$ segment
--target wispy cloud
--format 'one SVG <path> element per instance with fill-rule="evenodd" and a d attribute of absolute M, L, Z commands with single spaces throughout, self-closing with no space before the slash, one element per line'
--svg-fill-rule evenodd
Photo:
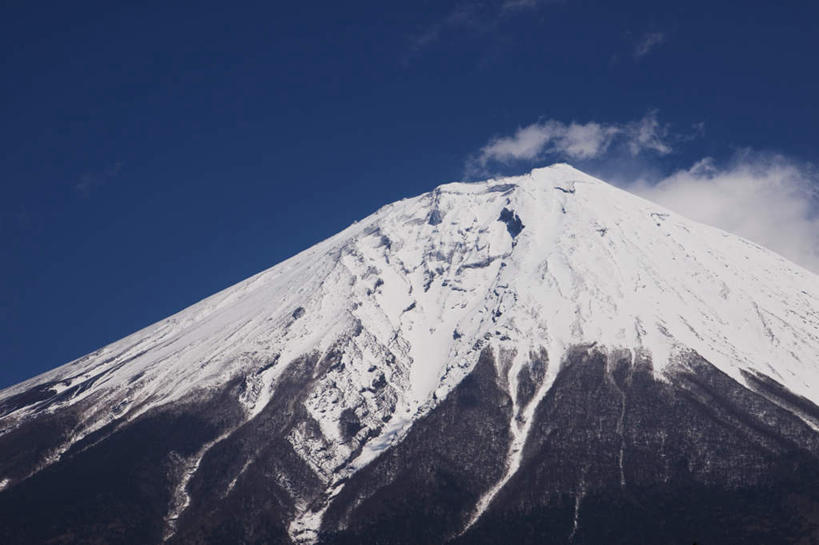
<path fill-rule="evenodd" d="M 483 175 L 492 164 L 506 165 L 521 161 L 539 161 L 549 157 L 576 160 L 594 159 L 604 155 L 614 146 L 621 146 L 633 156 L 646 152 L 664 155 L 672 152 L 672 141 L 678 139 L 677 135 L 672 135 L 668 126 L 660 122 L 656 111 L 652 110 L 639 120 L 620 124 L 608 124 L 591 121 L 584 123 L 571 122 L 567 123 L 553 119 L 537 122 L 521 128 L 509 136 L 499 136 L 492 139 L 467 161 L 466 169 L 468 175 Z"/>
<path fill-rule="evenodd" d="M 497 32 L 502 21 L 518 14 L 532 11 L 549 4 L 561 3 L 566 0 L 462 0 L 456 4 L 445 16 L 428 24 L 417 33 L 410 37 L 410 49 L 412 53 L 416 53 L 436 42 L 450 32 L 466 31 L 476 34 L 486 34 Z"/>
<path fill-rule="evenodd" d="M 656 31 L 654 32 L 646 32 L 635 44 L 633 53 L 635 58 L 639 60 L 647 55 L 652 51 L 665 42 L 667 37 L 665 33 Z"/>
<path fill-rule="evenodd" d="M 80 177 L 79 181 L 74 185 L 74 189 L 78 192 L 84 195 L 88 195 L 93 190 L 109 182 L 120 174 L 123 166 L 122 162 L 118 161 L 113 163 L 101 170 L 84 172 Z"/>
<path fill-rule="evenodd" d="M 544 5 L 558 3 L 563 0 L 506 0 L 501 3 L 501 9 L 505 11 L 523 10 L 530 9 L 534 9 Z"/>
<path fill-rule="evenodd" d="M 787 258 L 819 274 L 819 176 L 813 166 L 796 162 L 781 155 L 743 150 L 723 165 L 711 158 L 700 160 L 688 169 L 678 171 L 658 180 L 641 180 L 625 185 L 627 189 L 692 219 L 732 232 L 773 250 Z"/>
<path fill-rule="evenodd" d="M 668 125 L 659 123 L 657 110 L 652 110 L 640 120 L 627 124 L 622 132 L 626 138 L 625 140 L 632 155 L 637 155 L 645 150 L 649 150 L 664 155 L 672 152 L 670 141 L 671 136 Z"/>
<path fill-rule="evenodd" d="M 411 37 L 411 49 L 416 52 L 430 45 L 440 39 L 443 34 L 452 30 L 460 30 L 467 29 L 474 32 L 486 32 L 494 28 L 495 23 L 493 18 L 489 17 L 485 12 L 487 8 L 484 4 L 475 2 L 462 2 L 457 5 L 442 19 L 433 22 L 417 34 Z"/>

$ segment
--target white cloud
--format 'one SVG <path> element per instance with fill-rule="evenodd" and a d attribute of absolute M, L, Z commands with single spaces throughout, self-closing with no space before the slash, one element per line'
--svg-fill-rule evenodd
<path fill-rule="evenodd" d="M 570 157 L 583 159 L 597 156 L 607 150 L 615 136 L 621 131 L 616 127 L 592 123 L 582 124 L 570 123 L 555 142 L 555 149 Z"/>
<path fill-rule="evenodd" d="M 606 124 L 594 122 L 581 123 L 573 122 L 567 124 L 556 120 L 550 120 L 534 123 L 519 129 L 511 136 L 496 137 L 491 140 L 474 156 L 467 162 L 467 171 L 474 174 L 485 173 L 488 165 L 493 162 L 507 164 L 517 161 L 533 161 L 552 156 L 573 160 L 593 159 L 602 156 L 614 145 L 621 144 L 633 155 L 648 151 L 663 155 L 672 151 L 669 140 L 673 139 L 667 127 L 658 121 L 656 111 L 652 111 L 639 120 L 622 124 Z"/>
<path fill-rule="evenodd" d="M 634 50 L 634 58 L 639 59 L 645 56 L 657 47 L 666 41 L 666 35 L 661 32 L 648 32 L 642 36 L 640 40 L 636 44 Z"/>
<path fill-rule="evenodd" d="M 484 165 L 490 161 L 509 162 L 517 160 L 536 160 L 545 153 L 557 153 L 573 158 L 587 158 L 599 155 L 609 146 L 612 138 L 618 132 L 617 128 L 592 122 L 584 124 L 571 123 L 567 125 L 558 121 L 550 120 L 543 123 L 537 123 L 518 129 L 512 136 L 495 138 L 480 150 L 479 162 Z"/>
<path fill-rule="evenodd" d="M 672 132 L 668 125 L 660 122 L 656 111 L 651 111 L 641 119 L 620 124 L 563 122 L 555 120 L 537 122 L 518 129 L 512 135 L 494 137 L 467 161 L 465 176 L 470 177 L 484 176 L 558 160 L 581 163 L 582 168 L 590 168 L 602 178 L 697 221 L 732 232 L 766 247 L 819 274 L 819 171 L 810 164 L 802 164 L 781 155 L 747 150 L 736 153 L 729 161 L 720 163 L 710 158 L 702 159 L 689 168 L 666 175 L 657 159 L 673 152 L 676 146 L 704 135 L 704 124 L 694 124 L 692 132 L 682 133 Z"/>
<path fill-rule="evenodd" d="M 633 122 L 626 126 L 626 132 L 628 135 L 628 140 L 627 144 L 632 155 L 636 155 L 645 150 L 650 150 L 662 155 L 670 153 L 673 150 L 668 142 L 669 136 L 669 130 L 667 126 L 662 124 L 657 120 L 657 111 L 651 111 L 639 121 Z"/>
<path fill-rule="evenodd" d="M 710 158 L 699 161 L 689 169 L 679 171 L 655 183 L 643 181 L 627 185 L 627 189 L 692 219 L 732 232 L 766 247 L 819 274 L 819 177 L 811 165 L 800 165 L 780 155 L 762 154 L 746 150 L 740 153 L 726 165 L 720 166 Z"/>

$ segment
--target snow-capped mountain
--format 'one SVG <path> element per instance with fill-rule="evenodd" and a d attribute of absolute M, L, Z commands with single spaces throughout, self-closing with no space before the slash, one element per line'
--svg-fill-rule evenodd
<path fill-rule="evenodd" d="M 141 331 L 50 372 L 0 392 L 0 513 L 6 513 L 0 536 L 4 543 L 516 543 L 678 542 L 763 539 L 772 544 L 819 534 L 819 277 L 744 239 L 688 220 L 565 165 L 553 165 L 520 177 L 443 185 L 429 193 L 388 205 L 326 241 Z"/>

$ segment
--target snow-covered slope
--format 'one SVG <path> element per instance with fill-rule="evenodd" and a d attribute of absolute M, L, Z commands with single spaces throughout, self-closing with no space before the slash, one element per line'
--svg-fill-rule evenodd
<path fill-rule="evenodd" d="M 88 401 L 75 436 L 55 452 L 52 461 L 79 439 L 111 422 L 133 420 L 151 409 L 240 378 L 245 382 L 240 399 L 248 420 L 263 411 L 289 363 L 303 354 L 339 351 L 342 363 L 315 377 L 316 384 L 304 404 L 321 429 L 321 438 L 295 430 L 287 440 L 330 486 L 362 467 L 404 436 L 415 420 L 437 405 L 471 371 L 485 345 L 505 355 L 503 374 L 514 406 L 513 443 L 509 453 L 507 479 L 515 472 L 537 402 L 517 398 L 519 369 L 543 348 L 557 362 L 570 346 L 592 342 L 604 350 L 626 349 L 651 355 L 656 375 L 662 378 L 681 352 L 692 350 L 742 384 L 748 370 L 772 377 L 793 392 L 819 405 L 819 277 L 744 239 L 686 219 L 561 163 L 523 176 L 483 182 L 445 184 L 427 194 L 393 203 L 316 246 L 143 330 L 55 370 L 0 392 L 0 403 L 43 384 L 51 393 L 69 393 L 24 404 L 0 419 L 0 434 L 46 408 L 50 412 Z M 350 443 L 338 430 L 343 411 L 352 407 L 372 434 L 360 433 L 360 445 Z M 307 536 L 318 527 L 320 512 L 305 511 L 291 526 L 293 536 Z M 552 364 L 535 394 L 535 401 L 543 398 L 560 367 Z M 482 499 L 484 508 L 505 480 Z"/>

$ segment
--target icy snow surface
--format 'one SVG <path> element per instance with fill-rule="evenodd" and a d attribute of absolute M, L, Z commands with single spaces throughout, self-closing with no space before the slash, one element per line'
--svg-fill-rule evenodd
<path fill-rule="evenodd" d="M 524 176 L 474 183 L 450 183 L 421 196 L 393 203 L 312 248 L 149 327 L 64 366 L 1 392 L 0 401 L 37 385 L 50 383 L 55 393 L 90 380 L 90 385 L 62 403 L 69 406 L 86 399 L 94 402 L 75 440 L 113 420 L 131 420 L 150 409 L 242 376 L 247 386 L 241 398 L 249 419 L 260 412 L 274 393 L 276 382 L 291 361 L 303 354 L 339 349 L 344 365 L 327 371 L 304 403 L 319 424 L 324 438 L 306 437 L 297 429 L 289 440 L 327 484 L 328 489 L 404 436 L 414 420 L 434 407 L 473 367 L 483 346 L 514 355 L 506 377 L 516 416 L 508 473 L 497 489 L 515 472 L 537 400 L 547 391 L 567 346 L 592 342 L 605 349 L 647 350 L 660 377 L 679 351 L 690 348 L 742 383 L 741 369 L 766 373 L 794 392 L 819 404 L 819 277 L 773 253 L 739 237 L 696 223 L 562 164 L 535 170 Z M 534 401 L 521 408 L 515 394 L 518 369 L 543 348 L 551 363 Z M 368 440 L 359 453 L 341 437 L 338 424 L 342 410 L 354 407 L 365 425 L 386 420 L 383 430 Z M 322 515 L 306 509 L 290 526 L 295 538 L 311 540 Z M 36 403 L 5 417 L 18 423 L 39 409 Z M 389 396 L 379 399 L 368 388 L 380 380 L 388 385 Z M 491 491 L 475 510 L 478 517 L 497 490 Z"/>

